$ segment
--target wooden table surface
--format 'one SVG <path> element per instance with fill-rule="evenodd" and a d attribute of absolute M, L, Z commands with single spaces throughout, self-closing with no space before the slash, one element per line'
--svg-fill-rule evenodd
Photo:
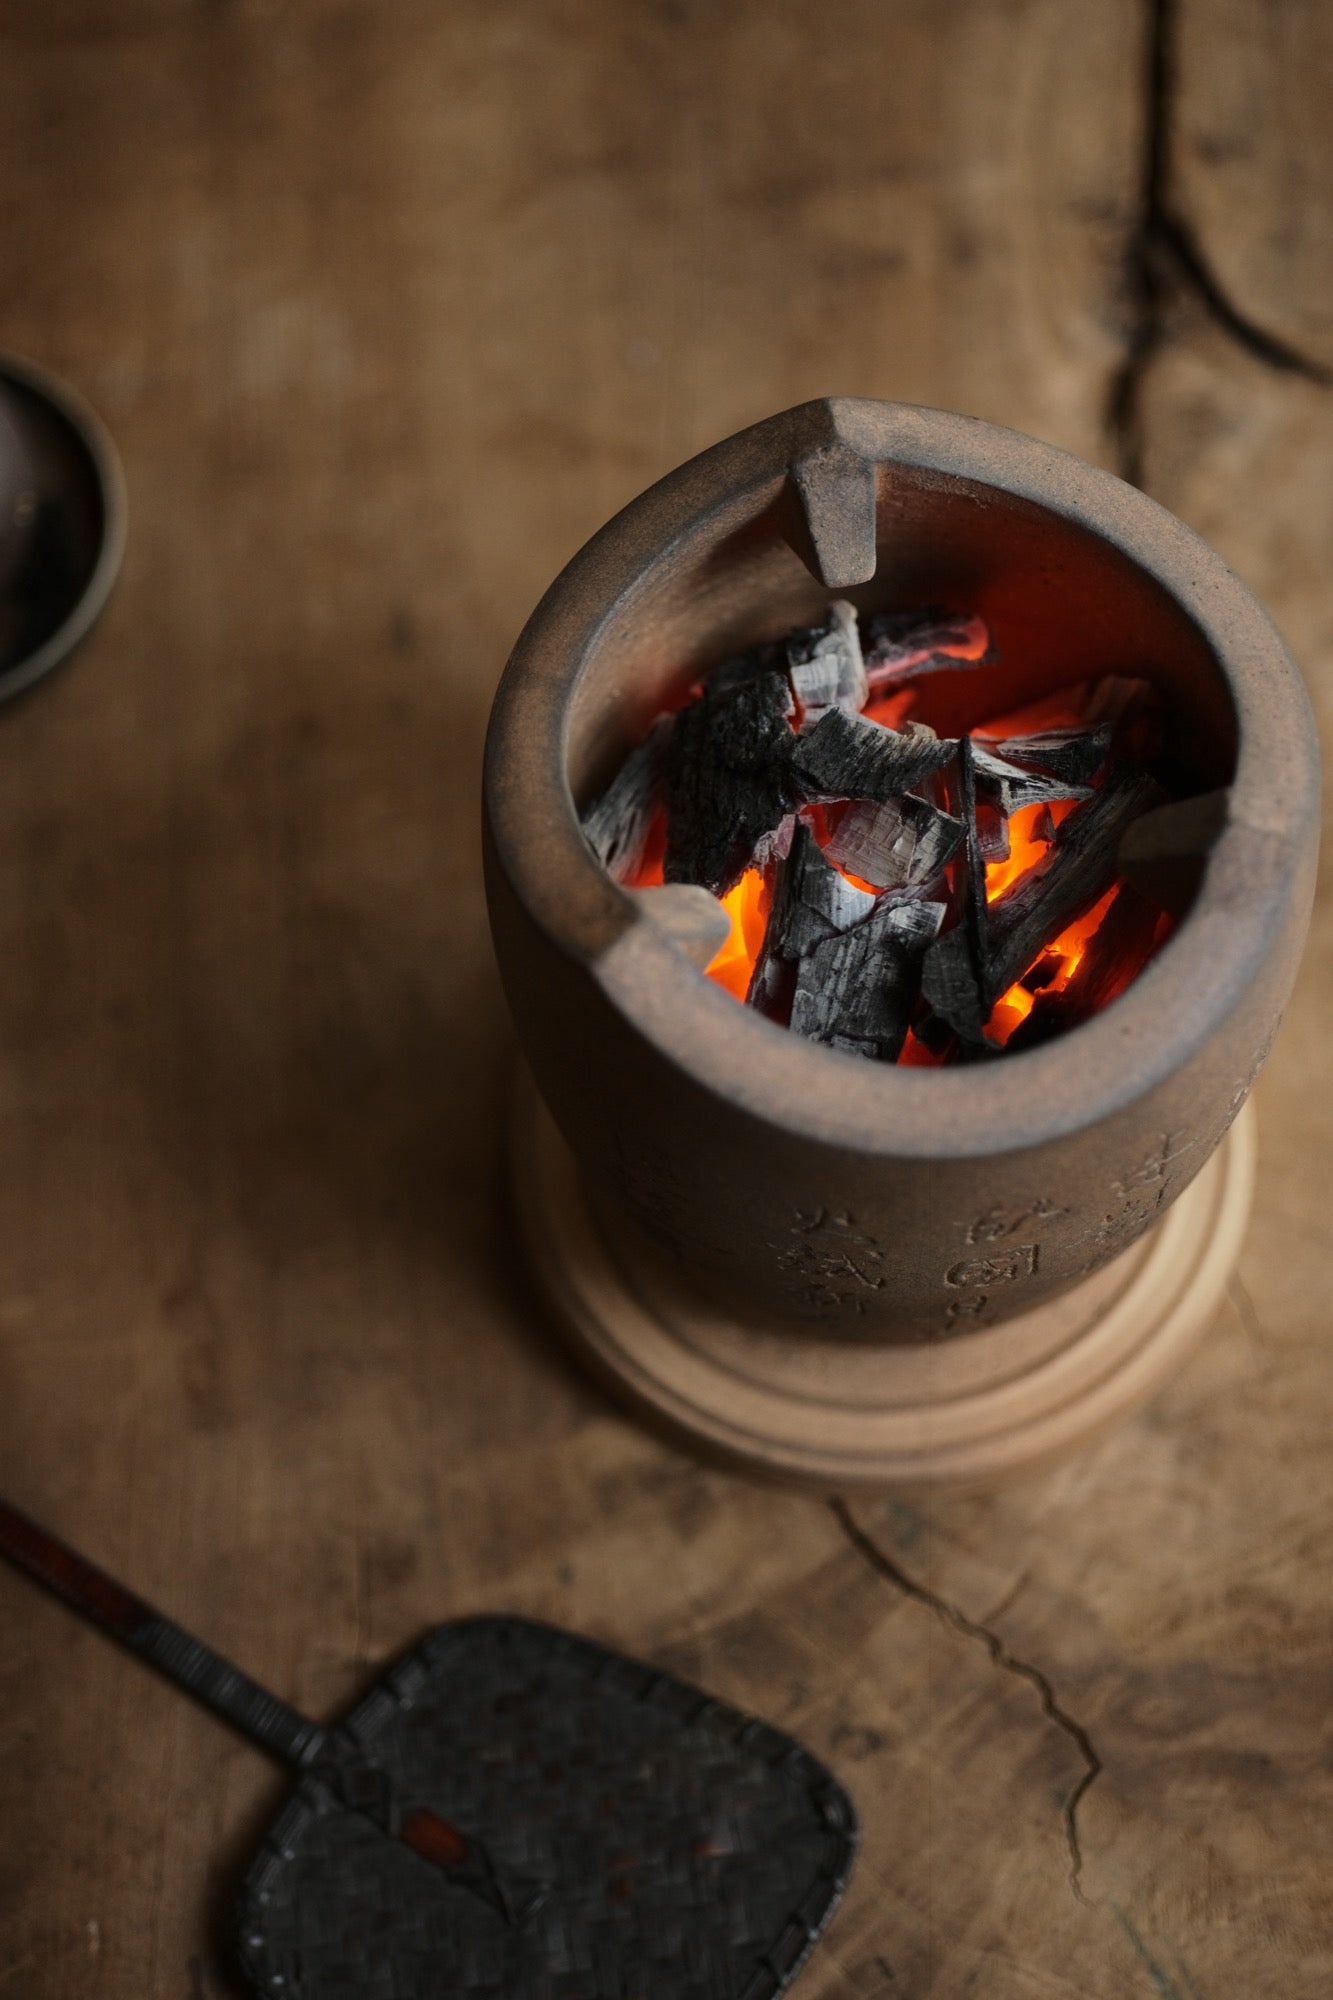
<path fill-rule="evenodd" d="M 699 1467 L 622 1419 L 563 1362 L 519 1273 L 503 1178 L 502 1112 L 513 1049 L 488 945 L 477 850 L 479 753 L 491 691 L 522 620 L 559 565 L 609 513 L 682 458 L 758 416 L 827 390 L 945 404 L 1020 427 L 1133 475 L 1208 537 L 1270 604 L 1306 671 L 1325 727 L 1333 704 L 1333 141 L 1333 12 L 1320 0 L 1098 0 L 637 0 L 5 0 L 0 7 L 0 344 L 62 372 L 102 410 L 124 453 L 133 515 L 123 583 L 78 662 L 0 722 L 0 1431 L 5 1489 L 316 1716 L 333 1716 L 383 1660 L 439 1618 L 505 1606 L 577 1626 L 683 1673 L 798 1732 L 850 1785 L 865 1825 L 854 1887 L 798 1989 L 804 1998 L 980 1995 L 1315 2000 L 1333 1987 L 1328 1319 L 1333 908 L 1325 885 L 1299 991 L 1262 1084 L 1259 1203 L 1229 1304 L 1197 1357 L 1150 1410 L 1068 1465 L 990 1493 L 836 1507 Z M 283 1784 L 259 1756 L 13 1578 L 0 1577 L 0 2000 L 216 2000 L 240 1991 L 220 1938 L 238 1873 Z"/>

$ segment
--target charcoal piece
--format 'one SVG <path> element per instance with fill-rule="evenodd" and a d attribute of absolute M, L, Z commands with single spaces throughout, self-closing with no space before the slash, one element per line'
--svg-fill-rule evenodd
<path fill-rule="evenodd" d="M 934 1014 L 968 1044 L 978 1045 L 983 1041 L 985 1022 L 990 1010 L 984 1003 L 974 952 L 967 924 L 960 921 L 928 948 L 924 961 L 921 990 Z"/>
<path fill-rule="evenodd" d="M 583 833 L 600 861 L 619 883 L 630 882 L 640 866 L 656 812 L 662 803 L 666 750 L 672 727 L 671 717 L 660 715 L 642 742 L 632 751 L 606 790 L 586 809 L 581 821 Z"/>
<path fill-rule="evenodd" d="M 923 969 L 922 991 L 933 1012 L 954 1029 L 964 1044 L 977 1049 L 984 1041 L 984 1023 L 990 1010 L 985 995 L 985 970 L 989 950 L 984 858 L 978 825 L 975 744 L 966 733 L 958 742 L 958 790 L 965 841 L 961 904 L 955 925 L 928 948 Z"/>
<path fill-rule="evenodd" d="M 811 951 L 816 945 L 862 921 L 875 905 L 876 896 L 849 883 L 824 857 L 807 823 L 798 819 L 787 858 L 779 864 L 771 909 L 747 996 L 749 1002 L 771 1016 L 779 1013 L 791 985 L 782 968 Z"/>
<path fill-rule="evenodd" d="M 1061 822 L 1046 856 L 989 909 L 983 992 L 987 1010 L 1071 922 L 1104 895 L 1116 877 L 1119 845 L 1129 825 L 1163 800 L 1163 791 L 1150 776 L 1123 770 Z"/>
<path fill-rule="evenodd" d="M 698 884 L 719 896 L 725 894 L 745 871 L 760 837 L 776 828 L 789 810 L 789 767 L 793 738 L 788 719 L 791 706 L 790 689 L 779 662 L 767 652 L 731 661 L 711 675 L 698 696 L 676 715 L 666 749 L 664 787 L 667 812 L 666 881 Z"/>
<path fill-rule="evenodd" d="M 798 967 L 790 1023 L 793 1033 L 892 1063 L 903 1046 L 917 996 L 923 954 L 937 936 L 945 914 L 945 904 L 892 894 L 880 898 L 871 914 L 853 928 L 823 941 L 802 958 Z"/>
<path fill-rule="evenodd" d="M 1021 984 L 1030 992 L 1035 994 L 1047 987 L 1059 976 L 1064 966 L 1063 955 L 1053 950 L 1047 950 L 1022 976 Z"/>
<path fill-rule="evenodd" d="M 791 686 L 806 715 L 818 715 L 836 706 L 853 713 L 861 709 L 869 696 L 854 606 L 842 599 L 831 603 L 824 624 L 791 634 L 787 642 L 787 659 Z"/>
<path fill-rule="evenodd" d="M 963 822 L 909 793 L 894 801 L 857 800 L 842 815 L 823 851 L 835 864 L 881 890 L 904 888 L 921 889 L 936 879 L 963 840 Z"/>
<path fill-rule="evenodd" d="M 954 613 L 936 606 L 919 611 L 879 613 L 866 621 L 865 663 L 870 692 L 879 693 L 899 682 L 942 670 L 955 671 L 971 669 L 993 659 L 987 628 L 980 617 L 967 613 Z"/>
<path fill-rule="evenodd" d="M 1181 916 L 1196 896 L 1209 851 L 1226 825 L 1231 793 L 1225 788 L 1182 801 L 1168 803 L 1142 816 L 1129 827 L 1121 843 L 1118 869 L 1141 894 L 1174 916 Z"/>
<path fill-rule="evenodd" d="M 1036 739 L 1008 739 L 1001 747 L 974 739 L 973 752 L 976 780 L 985 795 L 992 799 L 1006 818 L 1022 808 L 1035 803 L 1088 798 L 1090 788 L 1065 777 L 1025 766 L 1011 758 L 1011 747 L 1014 742 L 1030 743 Z"/>
<path fill-rule="evenodd" d="M 882 801 L 898 797 L 950 761 L 956 748 L 952 740 L 941 740 L 918 724 L 900 732 L 835 708 L 799 730 L 790 752 L 793 778 L 807 799 L 867 798 Z"/>
<path fill-rule="evenodd" d="M 1008 818 L 992 800 L 977 800 L 977 832 L 982 859 L 987 864 L 1008 860 L 1011 851 Z"/>
<path fill-rule="evenodd" d="M 1103 723 L 1093 728 L 1056 728 L 1009 737 L 994 746 L 1006 761 L 1079 787 L 1084 786 L 1100 772 L 1110 749 L 1112 733 L 1110 725 Z"/>
<path fill-rule="evenodd" d="M 1142 968 L 1152 952 L 1162 914 L 1127 885 L 1121 889 L 1084 950 L 1083 957 L 1061 992 L 1039 991 L 1030 1014 L 1011 1035 L 1005 1047 L 1011 1052 L 1037 1047 L 1093 1017 L 1118 997 Z"/>

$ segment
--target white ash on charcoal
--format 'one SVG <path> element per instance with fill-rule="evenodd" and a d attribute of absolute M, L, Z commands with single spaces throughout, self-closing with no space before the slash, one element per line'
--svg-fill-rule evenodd
<path fill-rule="evenodd" d="M 963 840 L 965 828 L 960 820 L 910 793 L 890 801 L 855 800 L 842 810 L 824 847 L 825 855 L 840 868 L 881 890 L 925 888 L 939 876 Z"/>
<path fill-rule="evenodd" d="M 659 716 L 645 738 L 630 754 L 607 789 L 585 811 L 581 823 L 586 840 L 613 878 L 622 884 L 631 880 L 641 865 L 654 820 L 663 799 L 666 748 L 672 727 L 671 717 Z"/>
<path fill-rule="evenodd" d="M 979 798 L 977 804 L 977 831 L 980 850 L 983 860 L 987 864 L 1002 862 L 1010 858 L 1011 846 L 1008 820 L 997 803 Z"/>
<path fill-rule="evenodd" d="M 935 672 L 971 670 L 993 661 L 988 630 L 980 616 L 933 607 L 920 611 L 877 613 L 866 620 L 864 652 L 867 680 L 871 693 L 879 694 L 903 682 Z"/>
<path fill-rule="evenodd" d="M 792 633 L 786 643 L 788 673 L 794 694 L 806 716 L 817 716 L 835 707 L 853 713 L 862 710 L 869 695 L 855 608 L 843 599 L 829 605 L 828 614 L 822 625 Z"/>
<path fill-rule="evenodd" d="M 1128 886 L 1121 888 L 1084 950 L 1082 958 L 1063 989 L 1054 992 L 1039 989 L 1031 1012 L 1011 1036 L 1006 1046 L 1011 1053 L 1037 1047 L 1092 1018 L 1118 997 L 1151 953 L 1162 913 Z"/>
<path fill-rule="evenodd" d="M 819 944 L 863 920 L 875 906 L 875 895 L 854 885 L 826 860 L 807 824 L 799 819 L 795 824 L 789 853 L 778 865 L 769 917 L 747 995 L 748 1002 L 773 1017 L 780 1015 L 790 997 L 791 985 L 788 969 Z"/>
<path fill-rule="evenodd" d="M 1091 787 L 1062 775 L 1022 764 L 1012 755 L 1012 739 L 1004 743 L 1002 751 L 982 740 L 974 739 L 974 760 L 977 784 L 983 794 L 993 800 L 1005 818 L 1030 804 L 1085 799 L 1090 795 Z"/>
<path fill-rule="evenodd" d="M 812 802 L 849 798 L 889 801 L 912 789 L 952 759 L 956 746 L 952 739 L 941 740 L 925 725 L 915 724 L 900 732 L 836 708 L 827 710 L 815 722 L 803 724 L 789 751 L 792 779 L 804 798 Z"/>
<path fill-rule="evenodd" d="M 721 897 L 745 870 L 760 838 L 777 827 L 790 809 L 791 690 L 776 648 L 769 648 L 728 663 L 710 676 L 699 695 L 676 714 L 666 747 L 664 785 L 667 820 L 665 880 L 701 885 Z"/>
<path fill-rule="evenodd" d="M 790 1022 L 791 1030 L 805 1038 L 884 1062 L 895 1062 L 902 1049 L 917 999 L 923 955 L 938 933 L 945 914 L 944 903 L 892 894 L 881 897 L 863 922 L 815 946 L 798 962 Z"/>

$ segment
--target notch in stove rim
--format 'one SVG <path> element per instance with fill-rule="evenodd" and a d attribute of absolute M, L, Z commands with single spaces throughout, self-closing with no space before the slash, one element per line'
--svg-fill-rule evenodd
<path fill-rule="evenodd" d="M 669 475 L 624 509 L 566 566 L 524 629 L 500 687 L 487 744 L 486 833 L 493 914 L 502 935 L 512 894 L 563 958 L 593 974 L 612 1004 L 671 1064 L 777 1127 L 872 1154 L 1008 1153 L 1113 1117 L 1198 1053 L 1259 983 L 1273 989 L 1256 1044 L 1270 1037 L 1294 975 L 1312 891 L 1318 768 L 1313 721 L 1302 681 L 1265 611 L 1213 551 L 1165 509 L 1110 474 L 1018 433 L 946 412 L 863 400 L 827 399 L 800 406 L 726 439 Z M 732 648 L 779 636 L 838 592 L 864 608 L 942 600 L 978 610 L 989 622 L 1013 705 L 1058 683 L 1052 647 L 1064 645 L 1069 678 L 1138 671 L 1164 688 L 1201 791 L 1230 782 L 1230 809 L 1192 906 L 1167 945 L 1112 1008 L 1057 1042 L 978 1070 L 917 1070 L 867 1065 L 778 1029 L 707 982 L 587 850 L 576 809 L 649 724 L 663 695 Z M 942 730 L 957 729 L 972 693 L 963 672 L 923 682 L 920 716 Z"/>

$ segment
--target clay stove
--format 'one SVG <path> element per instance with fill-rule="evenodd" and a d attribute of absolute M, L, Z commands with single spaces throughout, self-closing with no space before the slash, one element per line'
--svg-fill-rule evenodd
<path fill-rule="evenodd" d="M 827 1484 L 989 1474 L 1065 1446 L 1149 1394 L 1209 1318 L 1234 1259 L 1250 1197 L 1254 1137 L 1240 1113 L 1291 988 L 1312 892 L 1317 781 L 1313 728 L 1299 679 L 1264 613 L 1224 565 L 1175 519 L 1112 477 L 1020 436 L 941 412 L 830 400 L 792 410 L 717 446 L 654 487 L 593 539 L 551 588 L 518 644 L 495 705 L 485 773 L 488 892 L 500 965 L 534 1083 L 521 1090 L 514 1147 L 518 1203 L 539 1275 L 581 1351 L 643 1407 L 713 1450 Z M 1192 791 L 1225 795 L 1216 833 L 1175 934 L 1115 1004 L 1061 1039 L 984 1066 L 929 1070 L 868 1063 L 785 1032 L 700 975 L 688 921 L 666 891 L 626 892 L 599 864 L 580 831 L 579 814 L 672 696 L 723 657 L 819 618 L 834 593 L 865 614 L 930 603 L 974 608 L 997 643 L 996 702 L 1017 710 L 1073 678 L 1136 672 L 1154 686 Z M 966 725 L 965 674 L 933 683 L 931 720 L 942 732 Z"/>

